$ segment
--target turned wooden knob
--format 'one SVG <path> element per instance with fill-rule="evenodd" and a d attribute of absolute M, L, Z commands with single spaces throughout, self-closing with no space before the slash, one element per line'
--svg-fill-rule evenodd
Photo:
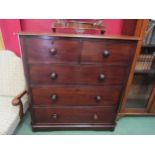
<path fill-rule="evenodd" d="M 50 51 L 51 55 L 56 55 L 57 51 L 57 49 L 55 48 L 51 48 Z"/>
<path fill-rule="evenodd" d="M 56 101 L 58 98 L 59 97 L 55 94 L 53 94 L 52 96 L 51 94 L 51 99 L 52 101 Z"/>
<path fill-rule="evenodd" d="M 51 118 L 52 116 L 52 119 L 57 120 L 58 119 L 58 115 L 56 114 L 52 114 Z"/>
<path fill-rule="evenodd" d="M 94 120 L 98 120 L 98 115 L 96 114 L 93 115 Z"/>
<path fill-rule="evenodd" d="M 58 75 L 56 74 L 58 73 L 53 72 L 53 74 L 52 72 L 50 76 L 51 78 L 52 79 L 56 79 Z"/>
<path fill-rule="evenodd" d="M 99 102 L 103 99 L 102 98 L 101 96 L 96 96 L 96 101 Z"/>
<path fill-rule="evenodd" d="M 104 56 L 102 57 L 106 57 L 105 58 L 109 56 L 110 54 L 110 52 L 106 50 L 105 50 L 102 55 Z"/>
<path fill-rule="evenodd" d="M 104 74 L 100 74 L 99 76 L 99 80 L 102 81 L 105 79 L 105 75 Z"/>

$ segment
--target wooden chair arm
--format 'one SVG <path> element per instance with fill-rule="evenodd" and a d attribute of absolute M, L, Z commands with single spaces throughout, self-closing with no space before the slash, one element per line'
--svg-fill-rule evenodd
<path fill-rule="evenodd" d="M 24 91 L 15 97 L 13 98 L 12 103 L 14 105 L 19 105 L 20 103 L 21 98 L 26 94 L 28 94 L 28 92 L 26 90 Z"/>
<path fill-rule="evenodd" d="M 24 115 L 23 108 L 23 106 L 21 98 L 26 94 L 28 94 L 28 92 L 26 90 L 24 91 L 20 94 L 13 98 L 12 103 L 12 105 L 16 106 L 19 105 L 20 109 L 19 108 L 19 113 L 20 119 L 22 119 Z"/>

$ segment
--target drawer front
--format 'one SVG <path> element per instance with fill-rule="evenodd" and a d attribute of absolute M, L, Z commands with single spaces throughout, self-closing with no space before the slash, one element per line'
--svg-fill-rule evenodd
<path fill-rule="evenodd" d="M 30 76 L 31 84 L 82 84 L 101 85 L 106 85 L 104 84 L 113 85 L 117 85 L 124 84 L 128 72 L 128 68 L 124 67 L 110 66 L 87 65 L 69 65 L 63 64 L 65 65 L 58 65 L 52 64 L 50 65 L 31 65 L 30 68 Z"/>
<path fill-rule="evenodd" d="M 116 115 L 116 108 L 108 107 L 84 107 L 66 108 L 68 107 L 58 108 L 38 107 L 32 109 L 33 111 L 33 122 L 36 123 L 58 123 L 76 123 L 93 123 L 113 123 Z"/>
<path fill-rule="evenodd" d="M 58 87 L 39 88 L 32 88 L 32 90 L 33 100 L 35 105 L 46 106 L 64 106 L 68 105 L 72 106 L 92 106 L 90 105 L 99 106 L 110 106 L 117 105 L 119 102 L 121 91 L 122 87 L 106 87 L 104 86 L 88 87 L 72 86 L 62 87 L 56 86 Z"/>
<path fill-rule="evenodd" d="M 28 63 L 34 63 L 39 62 L 37 63 L 47 62 L 45 63 L 52 62 L 60 63 L 65 62 L 77 62 L 79 59 L 81 47 L 81 43 L 77 40 L 69 39 L 58 38 L 60 39 L 52 38 L 47 39 L 35 38 L 31 38 L 27 37 L 29 38 L 24 38 L 23 45 L 23 49 L 27 54 Z"/>
<path fill-rule="evenodd" d="M 132 41 L 128 41 L 112 40 L 94 40 L 96 41 L 90 40 L 88 40 L 83 42 L 83 48 L 81 58 L 81 62 L 85 63 L 94 62 L 104 63 L 111 64 L 117 64 L 126 65 L 130 64 L 130 62 L 134 53 L 136 46 L 136 42 Z"/>

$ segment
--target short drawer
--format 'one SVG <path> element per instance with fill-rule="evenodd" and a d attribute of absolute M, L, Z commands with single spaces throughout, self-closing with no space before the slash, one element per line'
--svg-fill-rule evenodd
<path fill-rule="evenodd" d="M 98 63 L 113 64 L 117 64 L 126 65 L 130 64 L 136 47 L 136 42 L 134 41 L 125 41 L 117 40 L 110 40 L 106 39 L 108 40 L 86 40 L 83 42 L 83 46 L 81 54 L 81 62 L 84 63 Z"/>
<path fill-rule="evenodd" d="M 73 108 L 69 107 L 53 108 L 46 107 L 42 108 L 41 107 L 37 107 L 32 109 L 33 113 L 33 123 L 56 123 L 74 123 L 72 124 L 81 123 L 79 124 L 86 123 L 107 123 L 113 123 L 116 115 L 116 108 L 114 107 L 77 107 Z"/>
<path fill-rule="evenodd" d="M 72 106 L 113 106 L 118 104 L 120 99 L 120 95 L 122 90 L 122 87 L 118 86 L 119 87 L 113 87 L 97 86 L 93 87 L 89 86 L 85 87 L 81 86 L 66 86 L 68 87 L 62 86 L 57 86 L 55 87 L 53 86 L 49 87 L 43 88 L 45 87 L 40 88 L 34 87 L 36 88 L 32 88 L 33 102 L 34 100 L 33 104 L 43 106 L 67 106 L 65 105 Z"/>
<path fill-rule="evenodd" d="M 107 85 L 105 84 L 112 85 L 117 85 L 124 84 L 124 81 L 125 83 L 127 77 L 128 69 L 127 67 L 115 66 L 94 65 L 78 65 L 56 64 L 53 64 L 49 65 L 31 65 L 30 68 L 30 80 L 31 84 L 76 84 L 80 84 L 103 85 Z"/>
<path fill-rule="evenodd" d="M 69 62 L 73 62 L 77 63 L 78 59 L 79 60 L 80 53 L 81 47 L 80 49 L 81 43 L 80 41 L 76 39 L 67 39 L 51 37 L 46 37 L 46 39 L 37 37 L 25 37 L 23 43 L 23 49 L 27 56 L 28 62 L 29 63 L 40 63 L 44 62 L 49 63 L 53 62 L 51 63 L 57 62 L 55 63 Z"/>

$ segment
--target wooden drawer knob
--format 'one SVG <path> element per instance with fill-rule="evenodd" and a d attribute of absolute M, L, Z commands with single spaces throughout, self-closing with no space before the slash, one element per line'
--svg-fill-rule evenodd
<path fill-rule="evenodd" d="M 56 55 L 57 51 L 57 49 L 55 48 L 51 48 L 50 51 L 51 55 Z"/>
<path fill-rule="evenodd" d="M 57 120 L 58 119 L 58 115 L 56 114 L 52 114 L 51 118 L 52 116 L 52 119 Z"/>
<path fill-rule="evenodd" d="M 103 99 L 102 98 L 101 96 L 96 96 L 96 101 L 99 102 Z"/>
<path fill-rule="evenodd" d="M 54 73 L 51 73 L 50 77 L 52 78 L 50 79 L 54 79 L 53 80 L 57 78 L 58 74 L 57 76 L 57 73 L 53 72 Z"/>
<path fill-rule="evenodd" d="M 110 53 L 109 51 L 105 50 L 102 55 L 103 55 L 104 59 L 105 58 L 109 57 Z"/>
<path fill-rule="evenodd" d="M 59 97 L 55 94 L 53 94 L 53 96 L 52 94 L 50 98 L 52 99 L 52 101 L 56 101 L 58 98 Z"/>
<path fill-rule="evenodd" d="M 99 80 L 102 81 L 105 79 L 105 75 L 104 74 L 100 74 L 99 76 Z"/>
<path fill-rule="evenodd" d="M 94 114 L 93 117 L 94 120 L 98 120 L 98 115 L 96 114 Z"/>

